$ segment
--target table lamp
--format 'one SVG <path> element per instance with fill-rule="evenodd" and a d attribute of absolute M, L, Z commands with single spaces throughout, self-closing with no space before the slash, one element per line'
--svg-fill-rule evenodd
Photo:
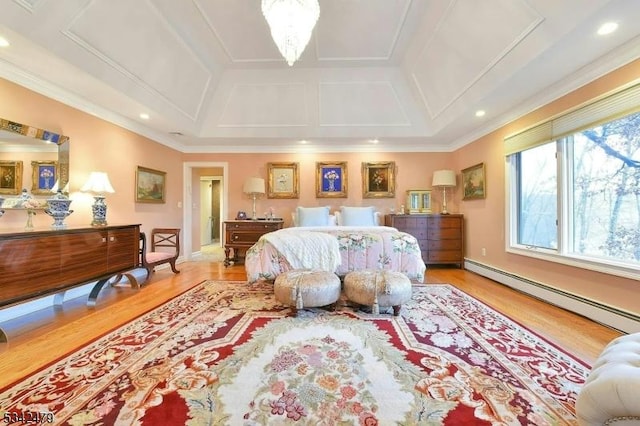
<path fill-rule="evenodd" d="M 265 183 L 264 179 L 252 177 L 247 179 L 244 184 L 243 191 L 246 195 L 247 194 L 252 197 L 253 201 L 252 219 L 255 220 L 257 219 L 256 212 L 256 197 L 265 193 Z"/>
<path fill-rule="evenodd" d="M 110 183 L 107 173 L 103 172 L 91 172 L 88 180 L 81 189 L 82 192 L 90 192 L 94 194 L 94 203 L 92 206 L 93 219 L 91 223 L 92 226 L 106 226 L 107 224 L 106 218 L 107 210 L 104 193 L 113 193 L 115 192 Z"/>
<path fill-rule="evenodd" d="M 443 194 L 443 198 L 442 209 L 441 214 L 450 214 L 447 210 L 446 193 L 446 187 L 456 187 L 456 176 L 454 170 L 439 170 L 434 172 L 432 184 L 433 187 L 442 187 Z"/>

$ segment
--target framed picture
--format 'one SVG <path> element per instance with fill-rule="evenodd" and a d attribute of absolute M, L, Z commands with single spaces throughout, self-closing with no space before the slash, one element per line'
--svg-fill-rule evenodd
<path fill-rule="evenodd" d="M 58 166 L 56 161 L 31 161 L 32 169 L 32 186 L 31 193 L 37 195 L 52 195 L 52 190 L 58 178 Z"/>
<path fill-rule="evenodd" d="M 269 162 L 268 165 L 268 187 L 267 194 L 268 198 L 299 198 L 299 174 L 298 163 Z"/>
<path fill-rule="evenodd" d="M 17 195 L 21 193 L 22 187 L 23 161 L 0 161 L 0 194 Z"/>
<path fill-rule="evenodd" d="M 462 170 L 463 200 L 482 199 L 486 197 L 485 163 L 481 163 Z"/>
<path fill-rule="evenodd" d="M 363 198 L 395 198 L 395 162 L 362 162 L 362 169 L 363 191 Z"/>
<path fill-rule="evenodd" d="M 347 196 L 348 181 L 347 170 L 347 162 L 316 162 L 316 198 L 346 198 Z"/>
<path fill-rule="evenodd" d="M 166 172 L 155 170 L 140 166 L 138 166 L 136 172 L 135 202 L 144 203 L 165 203 L 166 183 Z"/>
<path fill-rule="evenodd" d="M 431 190 L 407 190 L 407 206 L 409 214 L 416 213 L 431 213 Z"/>

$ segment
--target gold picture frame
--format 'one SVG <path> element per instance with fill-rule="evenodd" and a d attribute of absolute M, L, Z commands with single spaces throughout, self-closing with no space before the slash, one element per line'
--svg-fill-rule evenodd
<path fill-rule="evenodd" d="M 52 189 L 58 180 L 59 176 L 58 164 L 57 161 L 31 161 L 32 169 L 32 186 L 31 193 L 35 195 L 52 195 Z"/>
<path fill-rule="evenodd" d="M 165 203 L 166 183 L 166 172 L 161 171 L 139 166 L 137 166 L 136 173 L 135 202 L 142 203 Z"/>
<path fill-rule="evenodd" d="M 395 162 L 362 162 L 362 169 L 363 198 L 395 198 Z"/>
<path fill-rule="evenodd" d="M 407 207 L 409 214 L 422 213 L 432 213 L 431 204 L 431 190 L 407 190 Z"/>
<path fill-rule="evenodd" d="M 23 161 L 0 161 L 0 194 L 17 195 L 21 193 L 22 187 Z"/>
<path fill-rule="evenodd" d="M 316 198 L 347 198 L 348 188 L 347 162 L 316 162 Z"/>
<path fill-rule="evenodd" d="M 484 199 L 486 196 L 486 186 L 485 163 L 480 163 L 462 170 L 463 200 Z"/>
<path fill-rule="evenodd" d="M 299 198 L 299 166 L 297 162 L 267 162 L 268 170 L 268 183 L 267 198 L 282 198 L 295 199 Z"/>

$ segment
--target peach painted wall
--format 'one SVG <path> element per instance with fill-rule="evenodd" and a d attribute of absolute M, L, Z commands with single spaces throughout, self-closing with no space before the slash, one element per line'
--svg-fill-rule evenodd
<path fill-rule="evenodd" d="M 70 193 L 72 214 L 65 220 L 68 225 L 90 225 L 92 196 L 78 192 L 92 170 L 106 171 L 116 192 L 107 196 L 108 212 L 107 219 L 110 224 L 121 224 L 140 223 L 143 231 L 156 227 L 182 227 L 182 210 L 176 206 L 182 198 L 182 168 L 180 160 L 180 153 L 120 127 L 33 92 L 13 83 L 0 79 L 0 117 L 25 124 L 61 133 L 70 137 Z M 143 204 L 134 202 L 135 170 L 138 165 L 167 172 L 166 204 Z M 0 220 L 0 231 L 23 228 L 26 219 L 25 211 L 7 211 Z M 49 227 L 54 220 L 43 213 L 37 213 L 34 222 L 36 227 Z M 24 164 L 24 173 L 30 183 L 31 167 L 30 162 Z"/>
<path fill-rule="evenodd" d="M 182 159 L 186 162 L 224 162 L 228 163 L 229 181 L 228 219 L 233 219 L 240 209 L 251 215 L 253 201 L 241 191 L 247 177 L 260 177 L 268 180 L 268 162 L 299 162 L 300 186 L 300 195 L 298 199 L 270 199 L 265 196 L 258 199 L 256 203 L 257 216 L 262 216 L 272 206 L 276 216 L 285 219 L 285 226 L 291 226 L 291 213 L 298 206 L 330 206 L 332 211 L 343 205 L 356 206 L 375 206 L 379 211 L 387 215 L 391 208 L 399 209 L 401 205 L 406 204 L 406 191 L 410 189 L 430 189 L 433 172 L 452 162 L 452 153 L 298 153 L 282 153 L 278 154 L 185 154 Z M 361 162 L 394 161 L 396 165 L 396 198 L 362 199 L 362 185 Z M 347 161 L 348 198 L 316 198 L 316 162 L 336 162 Z M 442 191 L 433 191 L 432 196 L 432 207 L 436 212 L 441 208 Z M 193 238 L 193 251 L 199 250 L 199 227 L 194 215 Z M 452 212 L 458 212 L 459 204 L 456 200 L 448 200 L 448 209 Z M 200 210 L 194 194 L 195 212 Z M 194 176 L 192 183 L 195 187 L 198 177 Z"/>
<path fill-rule="evenodd" d="M 454 155 L 454 163 L 457 170 L 482 162 L 486 165 L 487 196 L 485 200 L 462 201 L 459 208 L 466 218 L 466 229 L 465 242 L 467 258 L 535 281 L 547 284 L 552 287 L 634 313 L 640 313 L 640 285 L 638 281 L 509 253 L 505 249 L 506 212 L 505 207 L 505 158 L 503 152 L 503 141 L 506 136 L 517 132 L 630 82 L 637 80 L 640 75 L 640 59 L 539 109 L 456 151 Z M 482 248 L 486 248 L 486 256 L 482 256 Z"/>

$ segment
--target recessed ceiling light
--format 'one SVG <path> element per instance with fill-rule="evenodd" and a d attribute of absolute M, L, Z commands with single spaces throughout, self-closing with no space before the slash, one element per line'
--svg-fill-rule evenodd
<path fill-rule="evenodd" d="M 476 110 L 475 116 L 477 117 L 481 117 L 485 116 L 486 112 L 483 110 L 478 110 L 477 112 Z"/>
<path fill-rule="evenodd" d="M 148 120 L 150 118 L 149 114 L 145 113 L 141 113 L 139 116 L 140 118 L 144 120 Z"/>
<path fill-rule="evenodd" d="M 378 144 L 379 142 L 379 140 L 377 139 L 372 139 L 368 141 L 373 144 Z"/>
<path fill-rule="evenodd" d="M 617 30 L 618 26 L 619 25 L 615 22 L 607 22 L 600 26 L 597 32 L 598 35 L 607 35 L 612 33 Z"/>
<path fill-rule="evenodd" d="M 10 44 L 8 40 L 1 36 L 0 37 L 0 47 L 8 47 Z"/>
<path fill-rule="evenodd" d="M 300 140 L 299 143 L 302 144 L 307 144 L 310 143 L 306 140 Z"/>

